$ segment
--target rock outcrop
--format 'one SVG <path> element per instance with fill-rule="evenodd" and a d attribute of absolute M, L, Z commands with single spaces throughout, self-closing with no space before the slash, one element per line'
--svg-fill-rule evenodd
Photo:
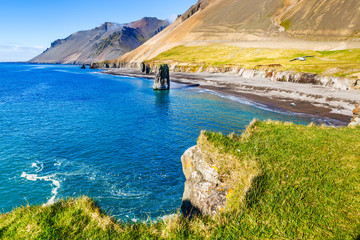
<path fill-rule="evenodd" d="M 142 73 L 149 74 L 150 74 L 151 70 L 150 66 L 149 65 L 144 63 L 143 61 L 140 65 L 140 69 Z"/>
<path fill-rule="evenodd" d="M 360 126 L 360 103 L 356 105 L 354 110 L 353 111 L 354 116 L 351 121 L 349 125 L 350 127 L 355 126 Z"/>
<path fill-rule="evenodd" d="M 167 64 L 161 64 L 156 73 L 156 75 L 153 87 L 154 90 L 169 90 L 170 88 L 170 81 L 169 68 Z M 146 66 L 145 69 L 146 73 L 147 72 L 146 70 Z"/>
<path fill-rule="evenodd" d="M 210 167 L 205 158 L 205 156 L 199 146 L 194 146 L 186 151 L 181 158 L 183 168 L 183 172 L 186 178 L 186 179 L 183 197 L 183 202 L 181 208 L 183 215 L 189 218 L 195 215 L 213 215 L 223 210 L 226 206 L 227 194 L 229 189 L 225 187 L 223 183 L 219 181 L 217 171 L 215 167 Z"/>

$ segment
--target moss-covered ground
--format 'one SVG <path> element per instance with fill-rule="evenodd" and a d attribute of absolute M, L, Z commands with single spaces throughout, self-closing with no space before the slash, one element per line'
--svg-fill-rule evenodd
<path fill-rule="evenodd" d="M 351 77 L 353 74 L 360 73 L 360 49 L 355 49 L 332 51 L 317 51 L 307 50 L 285 49 L 249 48 L 243 48 L 232 46 L 217 44 L 206 46 L 179 46 L 171 49 L 160 54 L 156 57 L 148 62 L 174 62 L 180 65 L 186 65 L 195 66 L 199 68 L 212 66 L 217 67 L 229 67 L 238 66 L 247 69 L 273 69 L 279 71 L 290 71 L 312 73 L 332 76 L 347 77 Z M 293 59 L 302 56 L 315 56 L 303 61 L 297 61 L 289 62 Z"/>
<path fill-rule="evenodd" d="M 200 217 L 187 220 L 178 215 L 172 218 L 154 223 L 127 223 L 119 222 L 102 213 L 93 201 L 86 197 L 60 201 L 51 206 L 30 206 L 18 208 L 9 213 L 0 215 L 0 239 L 7 239 L 345 239 L 354 240 L 360 238 L 360 128 L 339 128 L 310 125 L 306 126 L 269 121 L 265 122 L 254 121 L 241 136 L 232 135 L 226 136 L 219 133 L 201 133 L 198 143 L 204 151 L 216 149 L 208 154 L 212 163 L 216 166 L 222 179 L 233 186 L 233 191 L 230 196 L 227 210 L 215 217 Z M 242 167 L 249 170 L 244 172 L 238 167 Z M 222 155 L 232 157 L 222 159 Z M 247 185 L 250 178 L 251 184 Z"/>

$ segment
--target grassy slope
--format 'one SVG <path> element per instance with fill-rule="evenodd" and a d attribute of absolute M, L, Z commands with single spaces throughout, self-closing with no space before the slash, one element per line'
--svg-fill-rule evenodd
<path fill-rule="evenodd" d="M 178 216 L 172 219 L 151 224 L 141 224 L 117 223 L 99 210 L 91 200 L 85 197 L 75 200 L 61 201 L 52 206 L 43 207 L 37 206 L 19 208 L 8 214 L 0 215 L 0 238 L 11 239 L 17 238 L 40 239 L 54 238 L 75 239 L 82 238 L 103 239 L 157 238 L 190 239 L 216 238 L 269 239 L 356 239 L 360 234 L 360 128 L 339 128 L 312 126 L 301 126 L 292 124 L 268 122 L 254 122 L 242 136 L 226 136 L 216 133 L 203 133 L 199 139 L 199 144 L 203 150 L 217 149 L 208 154 L 213 164 L 219 169 L 219 173 L 227 183 L 233 182 L 234 189 L 230 197 L 230 207 L 226 212 L 213 218 L 200 218 L 187 221 Z M 233 168 L 243 166 L 251 171 L 252 187 L 245 197 L 239 198 L 244 191 L 244 184 L 249 177 L 246 172 Z M 221 154 L 233 157 L 220 159 Z"/>
<path fill-rule="evenodd" d="M 216 44 L 217 45 L 188 47 L 182 46 L 176 47 L 160 54 L 148 62 L 156 61 L 169 62 L 174 61 L 180 64 L 188 64 L 198 66 L 208 66 L 225 67 L 234 65 L 249 69 L 254 69 L 269 68 L 265 65 L 282 64 L 276 70 L 286 71 L 287 70 L 338 76 L 347 77 L 355 73 L 360 72 L 360 49 L 356 49 L 333 51 L 317 51 L 307 50 L 285 49 L 273 49 L 245 48 Z M 310 58 L 305 62 L 296 61 L 290 62 L 291 59 L 302 56 L 311 56 L 313 55 L 317 57 Z"/>

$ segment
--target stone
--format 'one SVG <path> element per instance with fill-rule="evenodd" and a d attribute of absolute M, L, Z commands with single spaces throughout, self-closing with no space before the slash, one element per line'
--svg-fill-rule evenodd
<path fill-rule="evenodd" d="M 85 64 L 83 64 L 81 68 L 82 69 L 86 69 Z"/>
<path fill-rule="evenodd" d="M 360 105 L 358 105 L 360 104 L 356 105 L 353 111 L 354 117 L 356 115 L 360 115 Z"/>
<path fill-rule="evenodd" d="M 90 69 L 95 69 L 99 68 L 98 64 L 96 63 L 91 63 L 90 65 Z"/>
<path fill-rule="evenodd" d="M 360 89 L 360 79 L 357 79 L 354 83 L 353 85 L 355 89 Z"/>
<path fill-rule="evenodd" d="M 196 215 L 214 215 L 220 212 L 225 208 L 228 194 L 229 188 L 225 187 L 223 183 L 218 180 L 218 174 L 216 168 L 211 166 L 207 163 L 203 153 L 198 146 L 194 146 L 186 151 L 181 158 L 184 174 L 186 179 L 183 196 L 181 209 L 185 217 L 190 218 Z"/>
<path fill-rule="evenodd" d="M 349 127 L 360 126 L 360 103 L 356 105 L 353 111 L 353 118 L 351 120 L 350 124 L 348 125 Z"/>
<path fill-rule="evenodd" d="M 156 73 L 156 75 L 153 87 L 154 90 L 169 90 L 170 88 L 170 81 L 169 68 L 167 64 L 161 64 Z"/>

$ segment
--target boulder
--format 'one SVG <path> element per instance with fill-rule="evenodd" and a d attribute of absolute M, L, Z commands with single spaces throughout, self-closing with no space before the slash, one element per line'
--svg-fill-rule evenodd
<path fill-rule="evenodd" d="M 99 68 L 98 63 L 95 62 L 90 64 L 90 69 L 95 69 Z"/>
<path fill-rule="evenodd" d="M 156 75 L 153 87 L 154 90 L 169 90 L 170 88 L 170 83 L 169 68 L 167 64 L 161 64 L 156 72 Z"/>
<path fill-rule="evenodd" d="M 354 89 L 356 89 L 360 90 L 360 79 L 358 79 L 354 82 L 353 87 L 354 85 Z"/>
<path fill-rule="evenodd" d="M 354 110 L 353 111 L 353 118 L 352 118 L 350 123 L 349 125 L 350 127 L 355 126 L 360 126 L 360 103 L 356 105 Z"/>
<path fill-rule="evenodd" d="M 224 210 L 226 203 L 229 188 L 225 187 L 224 184 L 219 181 L 218 177 L 218 173 L 215 167 L 210 167 L 205 158 L 201 150 L 198 146 L 194 146 L 186 151 L 181 158 L 183 170 L 186 179 L 181 209 L 185 217 L 190 218 L 195 215 L 213 215 Z"/>

